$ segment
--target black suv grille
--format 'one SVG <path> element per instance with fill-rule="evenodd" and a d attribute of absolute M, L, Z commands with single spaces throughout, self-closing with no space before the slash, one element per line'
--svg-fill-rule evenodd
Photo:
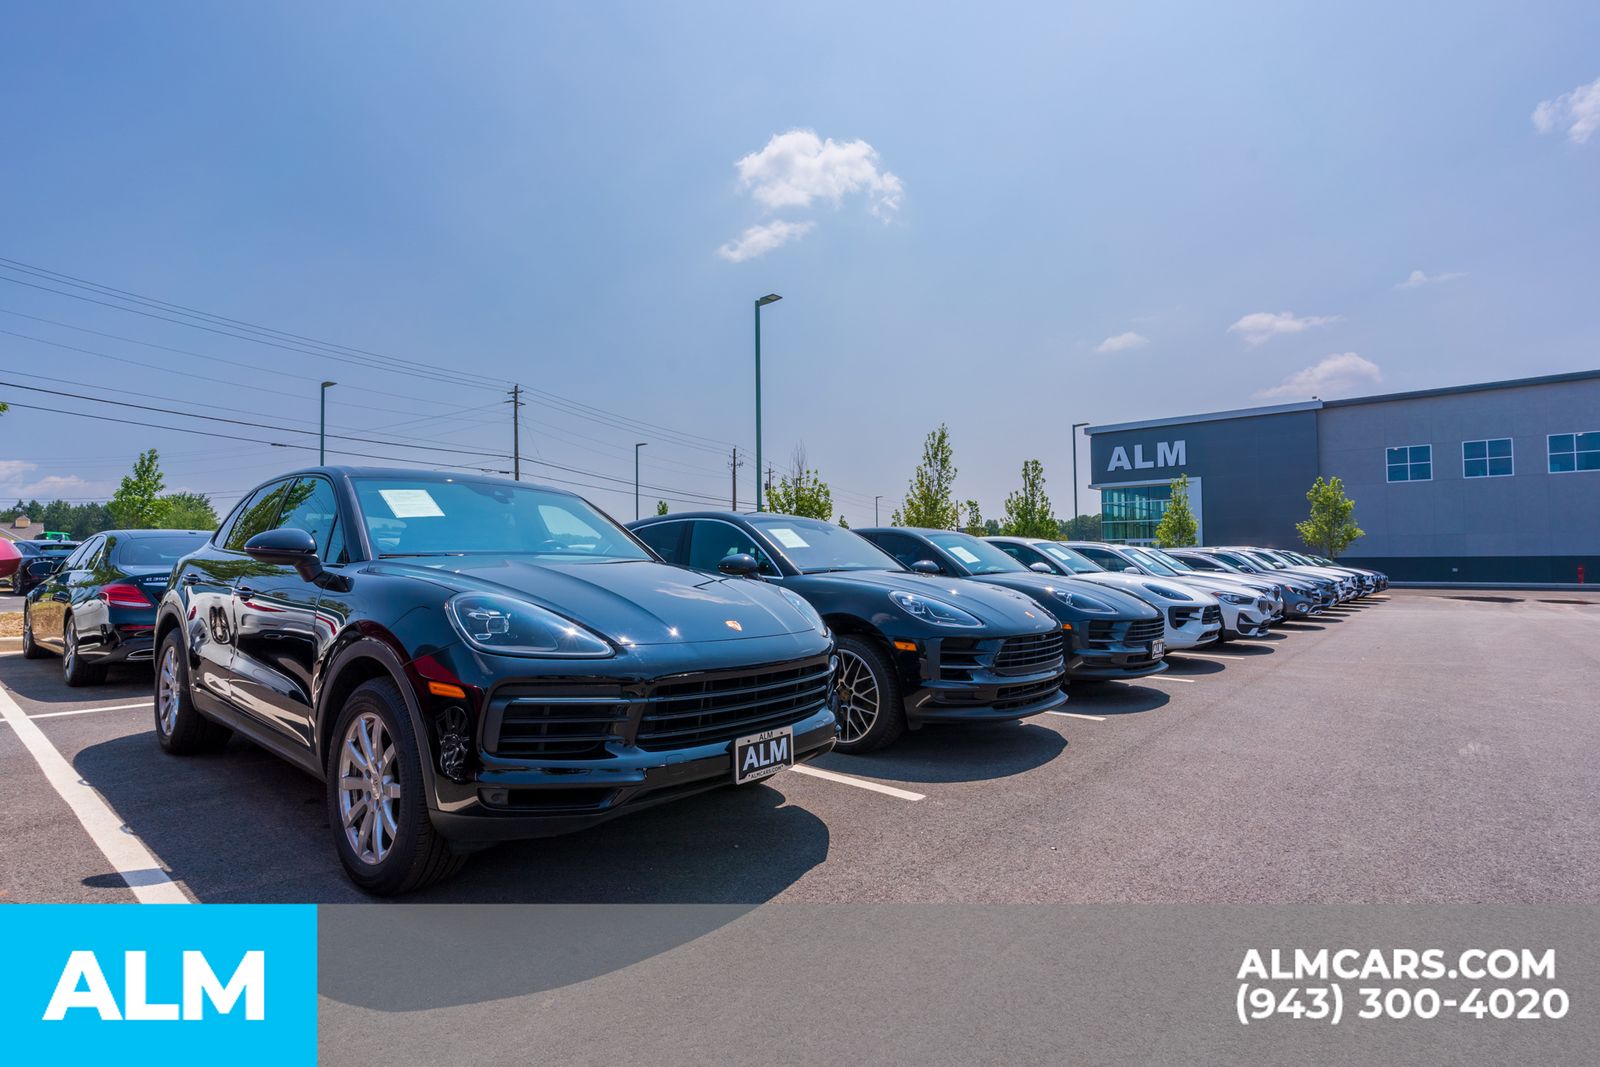
<path fill-rule="evenodd" d="M 1054 695 L 1060 688 L 1060 683 L 1056 680 L 1045 681 L 1004 687 L 1000 689 L 992 706 L 998 710 L 1012 710 L 1038 703 Z"/>
<path fill-rule="evenodd" d="M 491 698 L 491 707 L 501 710 L 497 737 L 485 739 L 487 749 L 497 755 L 513 758 L 584 758 L 603 755 L 605 739 L 617 737 L 616 727 L 628 719 L 629 701 L 618 686 L 561 687 L 519 683 L 498 688 Z"/>
<path fill-rule="evenodd" d="M 1202 624 L 1208 625 L 1214 623 L 1220 623 L 1222 618 L 1220 606 L 1216 605 L 1205 606 L 1201 618 Z"/>
<path fill-rule="evenodd" d="M 1060 669 L 1064 663 L 1064 639 L 1059 629 L 1044 633 L 1019 636 L 1005 639 L 945 638 L 939 642 L 938 660 L 940 680 L 970 683 L 983 672 L 1005 675 L 1033 674 Z"/>
<path fill-rule="evenodd" d="M 826 658 L 755 671 L 715 673 L 677 676 L 655 684 L 646 702 L 637 737 L 639 748 L 657 750 L 729 741 L 741 736 L 793 724 L 826 703 L 833 680 L 832 670 Z"/>
<path fill-rule="evenodd" d="M 1168 609 L 1169 618 L 1173 627 L 1178 628 L 1193 620 L 1200 610 L 1198 606 L 1194 607 L 1172 607 Z"/>
<path fill-rule="evenodd" d="M 1092 620 L 1086 624 L 1084 634 L 1086 648 L 1105 650 L 1116 644 L 1131 645 L 1142 645 L 1161 638 L 1166 626 L 1161 618 L 1148 620 Z"/>
<path fill-rule="evenodd" d="M 1046 633 L 1010 638 L 1005 641 L 995 659 L 995 671 L 1004 674 L 1025 674 L 1036 673 L 1049 668 L 1063 657 L 1063 634 L 1057 630 Z"/>

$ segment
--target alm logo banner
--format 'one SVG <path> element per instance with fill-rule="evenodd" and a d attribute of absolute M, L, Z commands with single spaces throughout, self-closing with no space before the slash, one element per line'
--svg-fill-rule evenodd
<path fill-rule="evenodd" d="M 288 1065 L 316 1062 L 316 908 L 310 905 L 82 905 L 13 905 L 0 907 L 0 942 L 6 946 L 5 963 L 0 969 L 0 1032 L 6 1035 L 6 1054 L 17 1062 L 98 1058 L 122 1063 L 197 1062 L 204 1056 L 233 1064 L 266 1063 Z"/>

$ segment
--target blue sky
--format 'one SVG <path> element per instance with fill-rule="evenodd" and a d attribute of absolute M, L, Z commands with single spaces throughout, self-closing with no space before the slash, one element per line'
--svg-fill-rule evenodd
<path fill-rule="evenodd" d="M 592 499 L 630 518 L 633 442 L 642 440 L 646 507 L 664 495 L 677 510 L 728 495 L 727 446 L 752 446 L 751 300 L 769 290 L 785 297 L 764 313 L 766 458 L 781 469 L 799 443 L 856 526 L 899 501 L 930 427 L 950 424 L 963 495 L 997 515 L 1024 459 L 1041 458 L 1062 515 L 1071 501 L 1068 427 L 1317 396 L 1356 395 L 1600 366 L 1594 271 L 1600 200 L 1600 9 L 1592 4 L 949 5 L 522 4 L 16 5 L 0 38 L 0 256 L 211 313 L 446 369 L 429 378 L 374 371 L 0 282 L 1 362 L 12 382 L 262 422 L 210 429 L 283 441 L 315 423 L 317 382 L 328 377 L 330 431 L 481 452 L 509 450 L 509 414 L 497 389 L 514 381 L 552 393 L 524 409 L 525 470 L 593 484 Z M 13 408 L 0 422 L 0 498 L 108 495 L 139 448 L 161 449 L 171 486 L 209 491 L 221 502 L 313 454 Z M 197 428 L 205 423 L 0 387 L 4 399 Z M 505 461 L 385 446 L 366 449 L 423 463 Z"/>

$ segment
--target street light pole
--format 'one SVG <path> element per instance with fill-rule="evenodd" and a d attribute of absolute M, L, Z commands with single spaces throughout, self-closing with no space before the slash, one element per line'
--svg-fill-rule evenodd
<path fill-rule="evenodd" d="M 1072 424 L 1071 431 L 1072 443 L 1073 487 L 1074 514 L 1072 520 L 1074 529 L 1072 536 L 1076 537 L 1076 521 L 1080 513 L 1078 500 L 1079 470 L 1077 456 L 1077 444 L 1078 430 L 1090 424 L 1086 422 Z"/>
<path fill-rule="evenodd" d="M 761 308 L 782 298 L 776 294 L 769 294 L 754 301 L 755 323 L 755 383 L 756 397 L 755 418 L 756 440 L 755 467 L 757 475 L 756 484 L 756 512 L 763 511 L 763 500 L 761 478 L 762 466 L 762 415 L 761 392 Z"/>
<path fill-rule="evenodd" d="M 338 383 L 331 381 L 322 381 L 319 396 L 319 465 L 325 465 L 325 450 L 326 398 L 326 390 Z"/>
<path fill-rule="evenodd" d="M 882 498 L 882 494 L 874 496 L 874 526 L 880 525 L 879 512 L 879 503 Z"/>
<path fill-rule="evenodd" d="M 646 442 L 639 442 L 634 445 L 635 451 L 635 502 L 636 520 L 640 519 L 640 495 L 639 450 L 647 444 Z"/>

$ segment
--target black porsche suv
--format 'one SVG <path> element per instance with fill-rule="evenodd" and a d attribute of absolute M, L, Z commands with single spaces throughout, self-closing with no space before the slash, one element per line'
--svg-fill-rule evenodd
<path fill-rule="evenodd" d="M 417 471 L 325 467 L 279 477 L 248 494 L 205 545 L 178 563 L 162 596 L 156 623 L 156 732 L 162 748 L 179 755 L 217 749 L 236 731 L 322 779 L 338 855 L 353 882 L 380 895 L 411 890 L 456 870 L 467 852 L 495 840 L 552 835 L 586 827 L 628 811 L 722 785 L 752 782 L 833 747 L 836 736 L 833 640 L 820 616 L 800 597 L 776 588 L 666 566 L 612 520 L 573 493 L 498 479 Z"/>
<path fill-rule="evenodd" d="M 892 527 L 858 530 L 867 539 L 908 567 L 927 561 L 940 573 L 1009 588 L 1031 596 L 1058 619 L 1067 638 L 1069 678 L 1082 681 L 1129 680 L 1165 671 L 1162 612 L 1124 591 L 1030 569 L 996 545 L 961 531 Z"/>
<path fill-rule="evenodd" d="M 802 596 L 814 606 L 837 636 L 840 665 L 840 752 L 869 752 L 890 744 L 905 731 L 932 722 L 1013 720 L 1045 712 L 1065 703 L 1065 647 L 1059 624 L 1034 599 L 1015 592 L 905 568 L 865 539 L 844 528 L 814 519 L 768 513 L 747 514 L 708 511 L 649 518 L 629 525 L 661 557 L 699 571 L 747 574 Z"/>

